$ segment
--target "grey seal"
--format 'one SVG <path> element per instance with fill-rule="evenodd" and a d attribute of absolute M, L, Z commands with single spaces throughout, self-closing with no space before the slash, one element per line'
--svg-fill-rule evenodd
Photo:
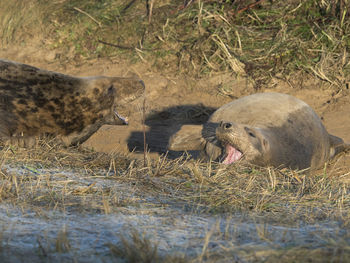
<path fill-rule="evenodd" d="M 120 124 L 123 118 L 117 113 L 129 106 L 129 103 L 142 95 L 146 89 L 141 79 L 131 78 L 97 76 L 91 77 L 76 77 L 41 69 L 28 65 L 0 59 L 0 140 L 6 143 L 20 142 L 25 145 L 32 145 L 34 137 L 47 134 L 59 136 L 66 145 L 80 144 L 86 140 L 104 124 Z"/>
<path fill-rule="evenodd" d="M 350 148 L 341 138 L 328 134 L 321 120 L 311 107 L 304 102 L 290 95 L 279 93 L 258 93 L 240 98 L 222 106 L 214 112 L 203 126 L 190 125 L 182 127 L 180 131 L 170 138 L 169 145 L 169 150 L 202 150 L 203 155 L 207 158 L 227 164 L 243 161 L 260 166 L 286 167 L 293 169 L 318 168 L 337 154 Z"/>

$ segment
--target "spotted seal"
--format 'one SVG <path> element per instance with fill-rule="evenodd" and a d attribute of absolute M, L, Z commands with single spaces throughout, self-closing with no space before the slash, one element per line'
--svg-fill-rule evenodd
<path fill-rule="evenodd" d="M 328 134 L 320 119 L 311 107 L 304 102 L 290 95 L 278 93 L 259 93 L 241 98 L 222 106 L 211 115 L 207 123 L 200 127 L 192 125 L 183 127 L 179 132 L 171 137 L 169 144 L 169 150 L 202 150 L 206 157 L 226 164 L 230 164 L 239 161 L 244 161 L 261 166 L 287 167 L 292 169 L 319 168 L 338 153 L 350 149 L 350 145 L 345 143 L 341 138 Z"/>
<path fill-rule="evenodd" d="M 122 117 L 118 115 L 117 111 L 123 110 L 129 103 L 143 94 L 145 88 L 142 80 L 131 78 L 96 76 L 92 77 L 75 77 L 41 69 L 28 65 L 0 59 L 0 141 L 5 142 L 14 142 L 19 141 L 25 144 L 32 144 L 34 137 L 46 134 L 59 136 L 66 145 L 80 144 L 86 140 L 104 124 L 120 124 Z"/>

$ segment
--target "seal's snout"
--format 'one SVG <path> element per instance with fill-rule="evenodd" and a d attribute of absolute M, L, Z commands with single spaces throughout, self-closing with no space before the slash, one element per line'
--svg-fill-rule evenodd
<path fill-rule="evenodd" d="M 232 128 L 233 124 L 229 122 L 221 122 L 220 125 L 221 128 L 225 130 Z"/>

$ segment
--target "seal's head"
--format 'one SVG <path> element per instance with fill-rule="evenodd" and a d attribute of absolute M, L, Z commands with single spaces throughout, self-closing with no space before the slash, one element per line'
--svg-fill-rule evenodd
<path fill-rule="evenodd" d="M 106 117 L 105 119 L 107 124 L 117 124 L 121 122 L 128 125 L 128 121 L 127 117 L 122 117 L 122 115 L 127 114 L 126 109 L 130 109 L 130 103 L 139 98 L 142 97 L 145 91 L 145 86 L 142 80 L 135 78 L 107 77 L 94 77 L 93 79 L 89 78 L 89 89 L 92 90 L 92 96 L 98 97 L 99 103 L 102 105 L 109 105 L 105 115 Z"/>
<path fill-rule="evenodd" d="M 270 154 L 270 146 L 269 141 L 263 130 L 255 127 L 250 127 L 246 125 L 239 124 L 232 122 L 221 122 L 216 129 L 216 138 L 221 143 L 222 153 L 218 160 L 225 164 L 230 164 L 235 162 L 241 160 L 257 164 L 266 162 Z M 207 150 L 207 154 L 211 156 L 211 153 Z"/>

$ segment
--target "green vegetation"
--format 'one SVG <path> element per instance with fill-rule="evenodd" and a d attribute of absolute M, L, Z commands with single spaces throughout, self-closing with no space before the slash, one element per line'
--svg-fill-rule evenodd
<path fill-rule="evenodd" d="M 10 43 L 17 41 L 29 41 L 31 36 L 41 33 L 47 44 L 53 49 L 61 50 L 61 60 L 117 56 L 125 57 L 132 61 L 142 60 L 150 62 L 156 67 L 199 75 L 225 71 L 229 71 L 239 75 L 246 74 L 254 81 L 257 88 L 272 77 L 283 78 L 289 82 L 296 74 L 311 74 L 322 80 L 330 83 L 338 89 L 343 87 L 346 83 L 350 68 L 348 59 L 350 47 L 350 25 L 348 0 L 329 0 L 319 1 L 315 0 L 259 1 L 259 5 L 249 6 L 255 1 L 213 1 L 209 0 L 193 1 L 184 8 L 182 0 L 174 1 L 161 0 L 147 1 L 111 1 L 89 1 L 83 0 L 46 2 L 38 0 L 24 1 L 1 0 L 0 9 L 0 35 L 3 42 Z M 147 2 L 154 2 L 152 10 L 147 11 Z"/>

